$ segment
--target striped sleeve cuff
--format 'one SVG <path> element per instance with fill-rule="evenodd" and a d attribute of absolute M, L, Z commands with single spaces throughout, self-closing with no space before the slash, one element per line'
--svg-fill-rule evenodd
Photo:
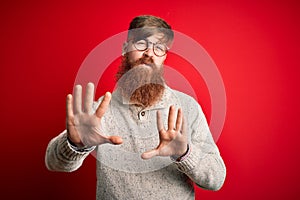
<path fill-rule="evenodd" d="M 72 147 L 70 143 L 69 143 L 67 138 L 67 134 L 65 133 L 60 140 L 58 144 L 58 149 L 60 149 L 60 157 L 61 155 L 63 159 L 65 159 L 73 161 L 77 161 L 85 157 L 92 151 L 96 148 L 95 147 L 91 147 L 91 148 L 79 151 L 73 148 Z"/>
<path fill-rule="evenodd" d="M 201 152 L 198 152 L 197 148 L 194 148 L 193 145 L 190 144 L 189 146 L 189 150 L 187 154 L 178 161 L 175 162 L 179 170 L 183 172 L 188 172 L 196 167 L 199 162 L 200 157 L 199 154 Z"/>
<path fill-rule="evenodd" d="M 90 152 L 94 150 L 95 148 L 95 146 L 89 147 L 77 147 L 69 138 L 68 136 L 67 139 L 68 144 L 72 150 L 74 150 L 80 152 Z"/>

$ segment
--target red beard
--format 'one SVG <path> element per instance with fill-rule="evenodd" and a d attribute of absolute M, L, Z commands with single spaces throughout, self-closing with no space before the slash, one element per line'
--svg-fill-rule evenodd
<path fill-rule="evenodd" d="M 117 85 L 121 89 L 122 95 L 132 103 L 142 107 L 149 107 L 153 105 L 160 100 L 163 94 L 165 88 L 164 86 L 165 82 L 163 76 L 163 72 L 162 68 L 159 69 L 154 63 L 151 57 L 144 56 L 136 61 L 134 62 L 130 62 L 127 54 L 122 58 L 122 63 L 116 76 L 118 82 Z"/>

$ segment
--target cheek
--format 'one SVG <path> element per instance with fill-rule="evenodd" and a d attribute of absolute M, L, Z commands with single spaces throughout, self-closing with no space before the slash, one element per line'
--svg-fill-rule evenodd
<path fill-rule="evenodd" d="M 154 63 L 159 67 L 163 67 L 162 66 L 164 62 L 166 57 L 165 56 L 163 57 L 159 57 L 161 58 L 154 59 Z"/>
<path fill-rule="evenodd" d="M 133 62 L 137 60 L 143 56 L 143 53 L 139 51 L 130 51 L 128 54 L 129 61 L 132 62 Z"/>

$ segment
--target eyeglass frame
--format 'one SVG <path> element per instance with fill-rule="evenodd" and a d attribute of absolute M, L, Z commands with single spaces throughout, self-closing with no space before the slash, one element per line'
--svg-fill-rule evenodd
<path fill-rule="evenodd" d="M 157 57 L 161 57 L 165 56 L 170 48 L 168 46 L 161 42 L 155 42 L 157 43 L 152 42 L 145 38 L 146 39 L 141 39 L 134 41 L 136 40 L 132 40 L 132 43 L 135 49 L 139 51 L 144 51 L 148 50 L 150 45 L 148 44 L 152 44 L 153 45 L 152 48 L 153 52 Z M 155 51 L 155 46 L 158 44 L 160 44 L 164 46 L 165 47 L 165 51 L 163 55 L 158 55 Z M 145 41 L 146 43 L 146 48 L 144 49 L 139 49 L 136 47 L 136 43 L 140 41 Z"/>

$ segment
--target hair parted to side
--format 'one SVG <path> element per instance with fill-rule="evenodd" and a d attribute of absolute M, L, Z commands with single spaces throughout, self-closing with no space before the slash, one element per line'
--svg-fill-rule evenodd
<path fill-rule="evenodd" d="M 164 36 L 162 41 L 170 45 L 172 42 L 174 38 L 174 33 L 169 24 L 163 19 L 155 16 L 149 15 L 142 15 L 135 17 L 130 23 L 128 34 L 128 40 L 133 39 L 133 40 L 137 40 L 149 37 L 150 36 L 157 33 L 162 33 Z"/>

